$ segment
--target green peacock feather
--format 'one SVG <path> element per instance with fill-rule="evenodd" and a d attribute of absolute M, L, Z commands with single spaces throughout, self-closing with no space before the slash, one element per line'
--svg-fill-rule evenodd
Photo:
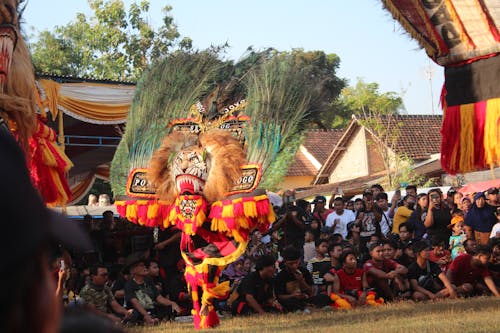
<path fill-rule="evenodd" d="M 133 169 L 139 167 L 146 167 L 152 154 L 159 146 L 163 138 L 168 132 L 166 126 L 170 120 L 180 117 L 186 117 L 190 107 L 213 89 L 213 84 L 219 77 L 224 64 L 213 52 L 204 51 L 195 53 L 176 52 L 170 55 L 162 61 L 153 65 L 143 75 L 137 85 L 136 92 L 128 117 L 126 130 L 118 147 L 111 165 L 111 185 L 115 195 L 124 195 L 128 173 Z"/>

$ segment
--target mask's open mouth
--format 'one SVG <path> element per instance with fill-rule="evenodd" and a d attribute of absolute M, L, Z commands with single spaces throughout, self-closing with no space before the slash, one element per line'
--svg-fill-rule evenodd
<path fill-rule="evenodd" d="M 4 89 L 9 72 L 12 61 L 12 56 L 16 46 L 17 42 L 17 34 L 16 30 L 14 26 L 10 24 L 2 24 L 0 27 L 0 89 Z"/>
<path fill-rule="evenodd" d="M 189 174 L 182 174 L 177 176 L 176 177 L 176 185 L 178 189 L 181 194 L 202 194 L 205 183 L 202 179 L 196 176 Z"/>

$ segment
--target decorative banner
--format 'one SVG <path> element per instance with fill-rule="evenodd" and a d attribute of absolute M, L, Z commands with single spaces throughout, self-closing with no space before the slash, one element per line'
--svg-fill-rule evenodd
<path fill-rule="evenodd" d="M 242 165 L 242 175 L 240 178 L 228 194 L 229 195 L 244 193 L 250 193 L 256 189 L 260 181 L 262 174 L 260 165 L 256 164 L 251 164 L 247 165 Z"/>

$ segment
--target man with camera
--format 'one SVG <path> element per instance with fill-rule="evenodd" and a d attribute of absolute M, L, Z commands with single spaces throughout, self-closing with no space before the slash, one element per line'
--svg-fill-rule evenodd
<path fill-rule="evenodd" d="M 450 224 L 451 218 L 450 210 L 443 204 L 442 199 L 442 192 L 438 189 L 432 189 L 428 192 L 429 200 L 428 211 L 426 217 L 424 221 L 424 226 L 426 227 L 428 238 L 432 241 L 435 239 L 441 240 L 447 243 L 451 234 L 451 230 L 446 227 Z"/>

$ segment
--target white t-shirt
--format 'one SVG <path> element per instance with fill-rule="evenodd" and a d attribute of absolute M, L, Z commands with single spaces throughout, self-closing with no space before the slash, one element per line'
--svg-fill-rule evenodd
<path fill-rule="evenodd" d="M 329 214 L 326 219 L 325 226 L 330 227 L 334 226 L 334 221 L 339 218 L 339 222 L 335 227 L 332 232 L 333 234 L 337 233 L 342 235 L 344 239 L 347 237 L 347 224 L 354 221 L 355 217 L 354 213 L 350 210 L 344 209 L 342 215 L 338 215 L 335 211 Z"/>
<path fill-rule="evenodd" d="M 387 235 L 392 229 L 392 217 L 391 219 L 389 215 L 390 209 L 389 207 L 386 211 L 383 211 L 384 217 L 383 215 L 380 223 L 381 231 L 383 235 Z"/>
<path fill-rule="evenodd" d="M 499 222 L 494 225 L 490 234 L 490 238 L 495 238 L 498 232 L 499 234 L 500 232 L 500 222 Z"/>

